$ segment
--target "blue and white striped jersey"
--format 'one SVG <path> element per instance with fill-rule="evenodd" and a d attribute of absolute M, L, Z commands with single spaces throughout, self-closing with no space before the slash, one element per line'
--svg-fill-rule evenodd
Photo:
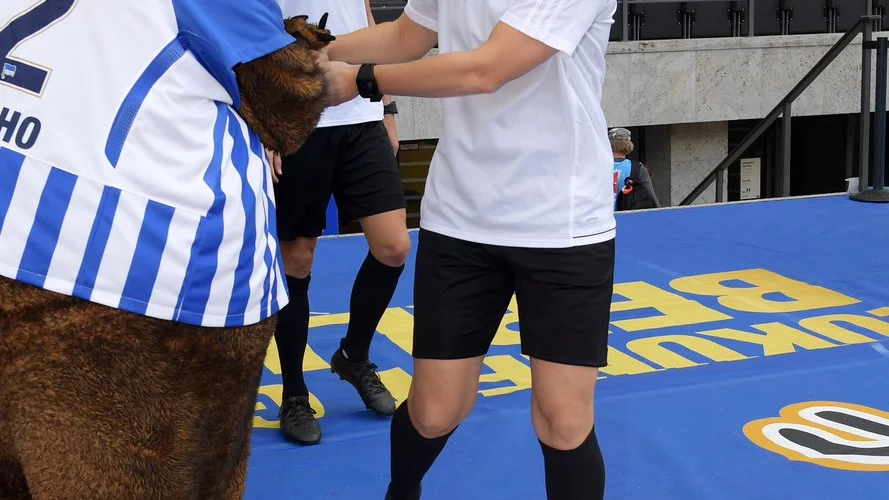
<path fill-rule="evenodd" d="M 0 275 L 40 287 L 143 315 L 209 327 L 251 325 L 276 313 L 287 301 L 286 283 L 275 230 L 275 205 L 263 145 L 237 113 L 239 102 L 234 67 L 295 42 L 283 29 L 282 12 L 275 0 L 155 0 L 139 2 L 102 0 L 2 0 L 0 8 Z"/>

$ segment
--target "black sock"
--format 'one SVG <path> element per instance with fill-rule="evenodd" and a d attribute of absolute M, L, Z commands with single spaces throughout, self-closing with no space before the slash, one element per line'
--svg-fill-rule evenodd
<path fill-rule="evenodd" d="M 547 498 L 553 500 L 595 500 L 604 498 L 605 478 L 605 463 L 593 428 L 587 438 L 579 447 L 572 450 L 557 450 L 539 441 L 543 452 L 545 468 Z"/>
<path fill-rule="evenodd" d="M 308 289 L 311 276 L 302 279 L 286 276 L 290 297 L 289 303 L 279 311 L 275 338 L 278 350 L 283 380 L 283 400 L 295 396 L 308 396 L 308 390 L 304 380 L 303 367 L 303 362 L 307 344 L 309 318 Z"/>
<path fill-rule="evenodd" d="M 379 322 L 390 302 L 404 268 L 404 264 L 398 268 L 388 266 L 378 261 L 369 251 L 357 275 L 353 287 L 350 302 L 350 318 L 346 336 L 341 343 L 341 347 L 350 361 L 363 361 L 368 359 L 371 342 Z"/>
<path fill-rule="evenodd" d="M 454 431 L 438 438 L 428 439 L 419 434 L 411 422 L 406 399 L 396 411 L 392 420 L 390 435 L 391 459 L 391 481 L 389 487 L 389 497 L 393 500 L 411 500 L 419 498 L 419 489 L 423 478 L 439 455 L 450 437 Z"/>

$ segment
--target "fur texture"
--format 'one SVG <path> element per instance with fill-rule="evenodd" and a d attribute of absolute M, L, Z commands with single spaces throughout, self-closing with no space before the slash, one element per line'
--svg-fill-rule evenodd
<path fill-rule="evenodd" d="M 0 499 L 80 499 L 103 500 L 153 499 L 241 499 L 244 491 L 251 427 L 264 357 L 274 331 L 274 321 L 235 329 L 199 328 L 136 315 L 0 278 Z"/>
<path fill-rule="evenodd" d="M 326 105 L 327 93 L 326 82 L 323 71 L 316 62 L 313 52 L 324 48 L 334 38 L 326 28 L 326 13 L 317 26 L 309 23 L 304 15 L 285 20 L 285 28 L 298 42 L 283 49 L 235 68 L 241 93 L 241 103 L 240 114 L 257 133 L 267 148 L 284 156 L 296 153 L 315 128 Z"/>

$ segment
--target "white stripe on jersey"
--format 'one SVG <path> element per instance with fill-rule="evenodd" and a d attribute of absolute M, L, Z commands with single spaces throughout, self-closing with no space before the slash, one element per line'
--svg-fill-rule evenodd
<path fill-rule="evenodd" d="M 0 212 L 0 275 L 138 314 L 204 326 L 239 326 L 258 322 L 276 313 L 288 300 L 274 224 L 275 211 L 271 177 L 262 145 L 241 119 L 226 105 L 218 104 L 216 161 L 209 166 L 205 181 L 220 203 L 205 216 L 178 209 L 68 173 L 25 157 L 17 177 L 9 180 L 13 189 L 0 190 L 0 210 L 7 206 L 6 214 Z M 13 171 L 7 158 L 21 156 L 7 151 L 0 153 L 0 172 Z"/>
<path fill-rule="evenodd" d="M 221 183 L 221 190 L 225 197 L 225 205 L 222 222 L 223 234 L 223 241 L 241 241 L 245 221 L 240 203 L 240 183 L 237 175 L 232 175 L 234 169 L 231 165 L 234 140 L 229 131 L 231 124 L 226 116 L 223 140 L 223 163 L 231 168 L 222 170 Z M 234 286 L 234 271 L 237 264 L 241 245 L 225 245 L 218 251 L 215 275 L 211 284 L 208 305 L 228 306 Z"/>
<path fill-rule="evenodd" d="M 288 303 L 289 297 L 283 263 L 283 259 L 279 250 L 279 245 L 277 239 L 271 237 L 269 247 L 271 252 L 272 264 L 272 268 L 268 309 L 268 315 L 271 316 L 274 312 Z M 269 231 L 276 231 L 270 235 L 277 235 L 276 224 L 277 217 L 276 212 L 277 208 L 276 201 L 273 194 L 271 171 L 268 159 L 264 157 L 265 169 L 265 177 L 264 190 L 266 193 L 266 201 L 267 219 L 269 226 Z"/>
<path fill-rule="evenodd" d="M 102 303 L 115 303 L 121 298 L 125 284 L 129 274 L 126 270 L 131 270 L 136 245 L 148 200 L 130 193 L 122 192 L 114 217 L 112 227 L 97 275 L 94 289 L 92 295 L 92 299 Z"/>
<path fill-rule="evenodd" d="M 258 322 L 263 314 L 262 309 L 264 295 L 268 295 L 264 287 L 267 270 L 265 259 L 267 245 L 261 244 L 267 237 L 265 225 L 266 218 L 263 214 L 267 211 L 261 207 L 260 203 L 264 204 L 264 187 L 263 182 L 264 174 L 267 170 L 262 159 L 263 155 L 263 148 L 258 140 L 251 133 L 245 122 L 240 127 L 249 152 L 246 176 L 252 191 L 259 194 L 258 198 L 254 205 L 259 215 L 252 218 L 252 229 L 256 235 L 256 241 L 251 257 L 251 266 L 254 271 L 250 273 L 249 287 L 250 295 L 248 303 L 260 303 L 260 308 L 250 311 L 244 321 L 249 323 Z"/>
<path fill-rule="evenodd" d="M 169 231 L 169 235 L 182 235 L 181 244 L 177 241 L 167 244 L 161 259 L 155 284 L 152 293 L 152 297 L 178 297 L 184 281 L 187 268 L 181 263 L 188 262 L 191 248 L 200 218 L 194 214 L 181 210 L 177 210 L 172 218 Z M 145 315 L 167 319 L 173 319 L 175 308 L 153 300 L 148 305 Z M 185 235 L 192 235 L 186 240 Z"/>
<path fill-rule="evenodd" d="M 0 262 L 13 267 L 12 274 L 7 276 L 15 278 L 32 228 L 34 224 L 36 212 L 51 169 L 50 167 L 35 160 L 25 158 L 13 192 L 5 222 L 0 233 L 0 251 L 4 257 L 8 256 L 12 258 L 1 258 Z"/>
<path fill-rule="evenodd" d="M 86 248 L 88 240 L 84 235 L 89 235 L 93 224 L 92 214 L 96 213 L 102 197 L 103 187 L 99 184 L 83 178 L 78 178 L 75 184 L 71 199 L 59 236 L 59 242 L 65 244 L 67 251 L 54 253 L 47 275 L 58 282 L 54 288 L 58 293 L 72 294 L 75 282 L 77 278 Z"/>
<path fill-rule="evenodd" d="M 37 210 L 37 206 L 40 202 L 40 196 L 49 176 L 50 168 L 40 162 L 26 158 L 13 193 L 3 230 L 0 234 L 0 247 L 5 255 L 13 256 L 6 263 L 18 268 L 25 250 Z"/>
<path fill-rule="evenodd" d="M 286 304 L 285 280 L 279 278 L 281 262 L 276 238 L 272 189 L 263 148 L 235 110 L 240 102 L 234 66 L 261 57 L 294 43 L 281 24 L 281 10 L 273 0 L 215 0 L 213 9 L 200 2 L 140 2 L 152 7 L 123 6 L 129 2 L 1 0 L 0 25 L 23 28 L 1 30 L 12 43 L 8 57 L 14 59 L 0 88 L 0 271 L 1 276 L 139 314 L 196 325 L 237 327 L 263 320 Z M 104 11 L 116 21 L 96 31 L 95 18 Z M 68 53 L 91 54 L 88 58 L 69 57 Z M 245 23 L 256 29 L 238 30 Z"/>

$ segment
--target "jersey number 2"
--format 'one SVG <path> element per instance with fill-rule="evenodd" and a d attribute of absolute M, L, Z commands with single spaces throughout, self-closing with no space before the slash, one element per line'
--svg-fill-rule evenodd
<path fill-rule="evenodd" d="M 77 0 L 44 0 L 35 6 L 11 19 L 0 31 L 0 59 L 2 63 L 0 70 L 0 84 L 4 84 L 38 96 L 41 95 L 51 70 L 19 59 L 13 59 L 10 54 L 20 43 L 39 33 L 64 16 L 72 9 Z"/>

